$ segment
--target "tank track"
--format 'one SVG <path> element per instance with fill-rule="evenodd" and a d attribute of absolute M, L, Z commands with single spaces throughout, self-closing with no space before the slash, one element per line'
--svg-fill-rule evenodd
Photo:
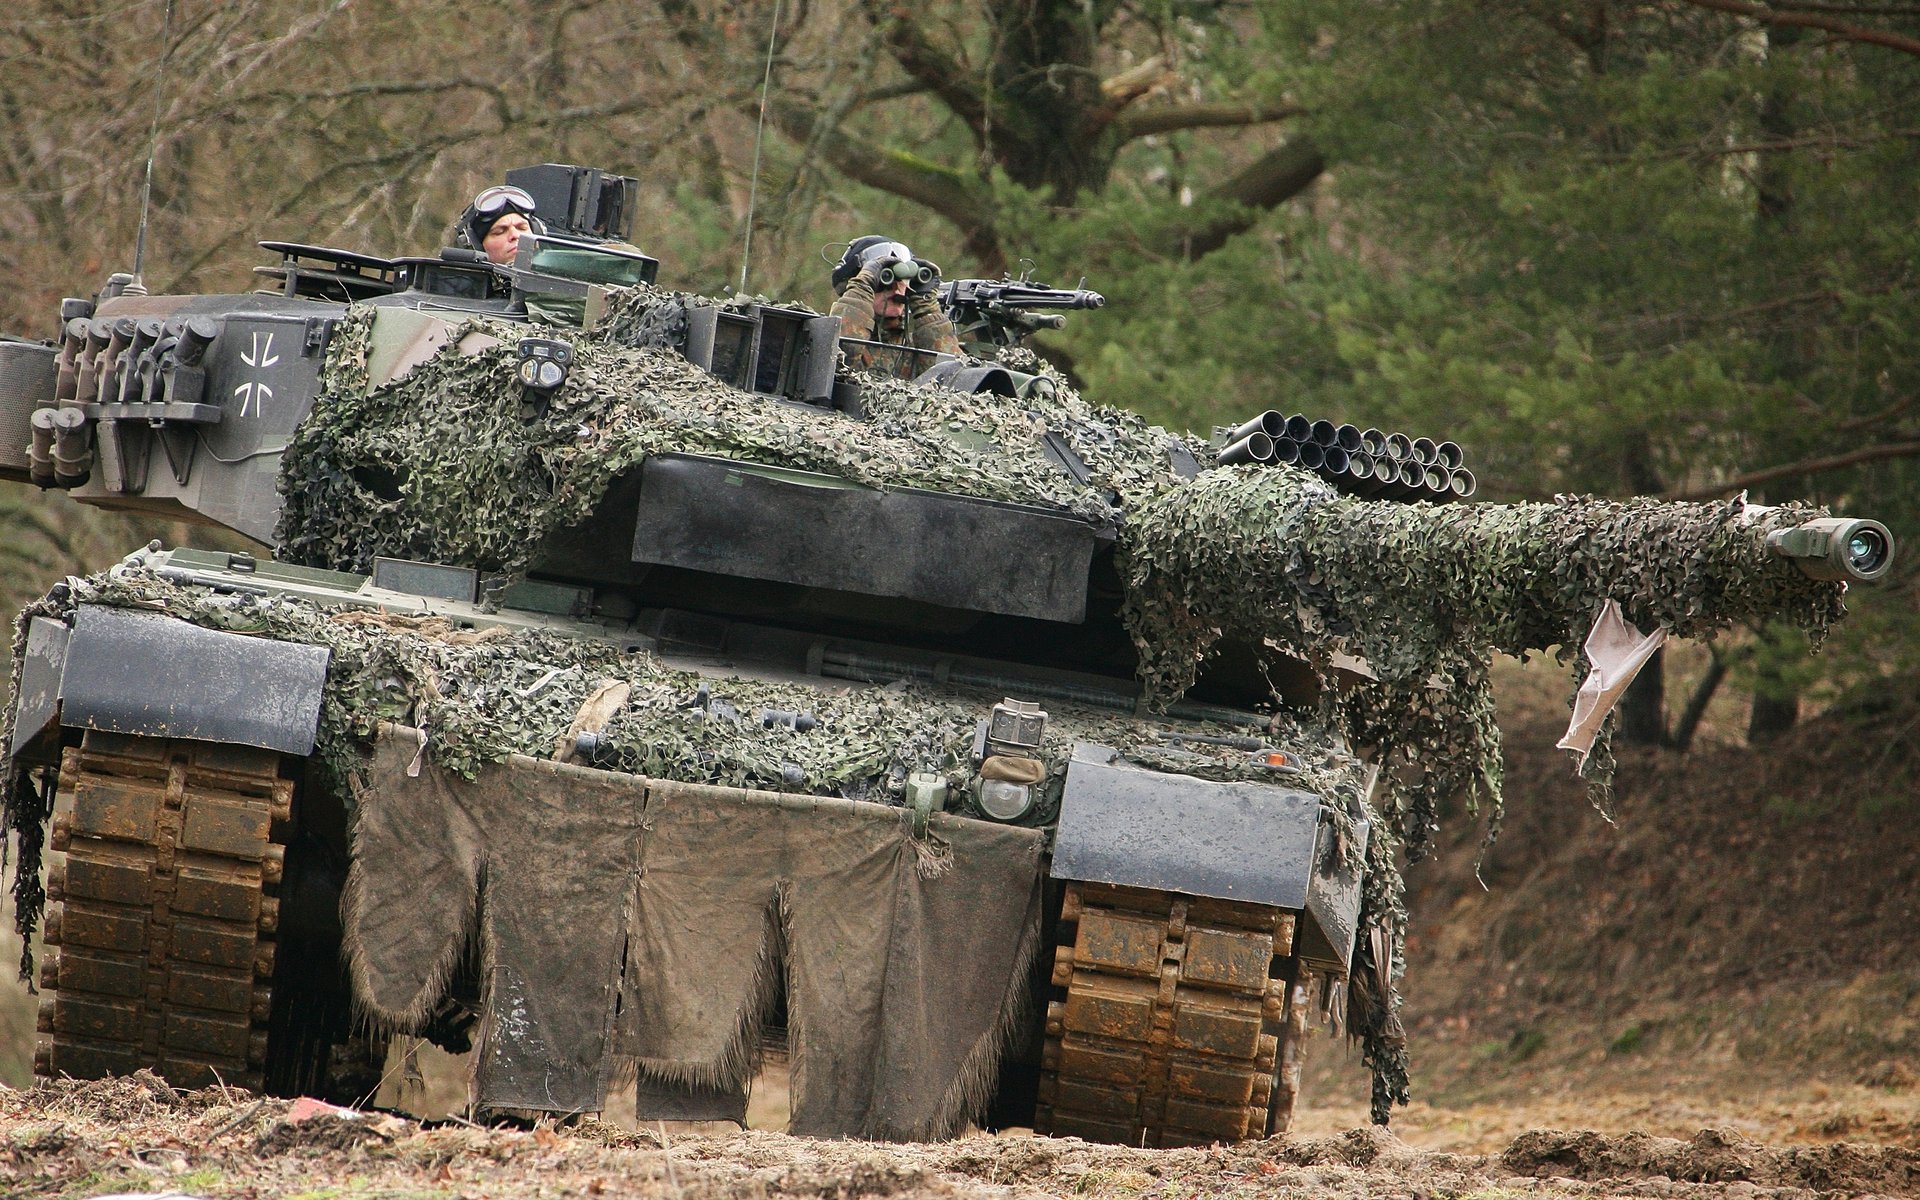
<path fill-rule="evenodd" d="M 1284 1096 L 1275 1090 L 1283 1040 L 1299 1041 L 1289 1011 L 1294 914 L 1265 906 L 1091 883 L 1071 883 L 1064 895 L 1052 980 L 1066 995 L 1048 1004 L 1035 1131 L 1135 1146 L 1170 1147 L 1257 1138 L 1289 1123 L 1298 1067 Z"/>
<path fill-rule="evenodd" d="M 63 754 L 50 846 L 66 855 L 50 869 L 40 986 L 49 991 L 40 1005 L 35 1067 L 37 1075 L 97 1078 L 151 1068 L 177 1087 L 190 1088 L 222 1082 L 259 1090 L 266 1053 L 279 900 L 269 894 L 282 877 L 284 848 L 272 840 L 273 825 L 290 817 L 294 783 L 279 776 L 280 755 L 246 747 L 90 733 Z"/>

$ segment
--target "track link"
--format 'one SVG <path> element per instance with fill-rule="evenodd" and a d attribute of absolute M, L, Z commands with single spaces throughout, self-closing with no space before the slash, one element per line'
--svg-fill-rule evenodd
<path fill-rule="evenodd" d="M 1072 883 L 1066 888 L 1052 982 L 1066 993 L 1048 1007 L 1036 1130 L 1134 1146 L 1171 1147 L 1262 1137 L 1269 1130 L 1281 1041 L 1287 1031 L 1287 968 L 1291 962 L 1294 914 L 1266 906 L 1089 883 Z"/>
<path fill-rule="evenodd" d="M 63 755 L 50 847 L 65 854 L 49 871 L 41 1002 L 34 1068 L 39 1075 L 96 1078 L 151 1068 L 178 1087 L 200 1087 L 219 1081 L 259 1089 L 265 1054 L 278 908 L 273 892 L 282 874 L 284 849 L 272 840 L 273 825 L 290 817 L 293 783 L 279 777 L 279 755 L 268 751 L 207 743 L 90 733 Z"/>

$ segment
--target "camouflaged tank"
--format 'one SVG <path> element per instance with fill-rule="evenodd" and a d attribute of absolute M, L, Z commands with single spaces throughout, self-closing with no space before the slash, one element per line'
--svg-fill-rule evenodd
<path fill-rule="evenodd" d="M 467 254 L 400 260 L 280 242 L 258 293 L 69 300 L 56 340 L 0 342 L 0 473 L 93 503 L 225 525 L 261 545 L 259 554 L 141 548 L 109 572 L 61 581 L 20 616 L 5 736 L 6 822 L 19 847 L 18 919 L 45 929 L 38 1070 L 85 1077 L 151 1067 L 182 1086 L 211 1080 L 363 1100 L 397 1034 L 470 1050 L 476 1110 L 593 1113 L 631 1086 L 642 1118 L 740 1118 L 762 1051 L 785 1039 L 796 1132 L 869 1137 L 944 1137 L 970 1122 L 1158 1146 L 1258 1137 L 1289 1125 L 1309 1025 L 1343 1022 L 1373 1067 L 1376 1120 L 1406 1093 L 1394 988 L 1403 915 L 1394 855 L 1420 853 L 1441 800 L 1462 794 L 1498 809 L 1500 755 L 1487 679 L 1492 653 L 1581 646 L 1597 630 L 1707 635 L 1732 622 L 1786 617 L 1817 633 L 1840 614 L 1845 583 L 1883 574 L 1893 547 L 1883 527 L 1802 508 L 1571 499 L 1517 506 L 1357 499 L 1298 467 L 1261 464 L 1087 401 L 1032 354 L 902 363 L 850 372 L 834 319 L 797 305 L 669 292 L 624 237 L 632 180 L 550 164 L 508 176 L 535 193 L 549 230 L 503 272 Z M 1570 652 L 1599 702 L 1618 681 Z M 1587 766 L 1605 776 L 1604 731 Z"/>

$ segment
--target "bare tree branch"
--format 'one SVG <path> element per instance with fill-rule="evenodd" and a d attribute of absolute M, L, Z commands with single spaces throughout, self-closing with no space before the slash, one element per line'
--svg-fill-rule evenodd
<path fill-rule="evenodd" d="M 1920 40 L 1895 33 L 1849 24 L 1833 17 L 1748 3 L 1743 0 L 1683 0 L 1693 6 L 1744 16 L 1765 24 L 1815 29 L 1832 34 L 1846 41 L 1877 45 L 1920 58 Z"/>
<path fill-rule="evenodd" d="M 992 197 L 977 177 L 852 138 L 839 128 L 816 130 L 810 109 L 792 100 L 776 97 L 769 102 L 769 115 L 785 136 L 804 145 L 811 142 L 835 169 L 858 182 L 920 204 L 949 221 L 962 232 L 967 252 L 982 261 L 987 270 L 998 270 L 995 261 L 1004 261 L 993 222 Z"/>
<path fill-rule="evenodd" d="M 1325 171 L 1325 157 L 1310 136 L 1295 137 L 1267 153 L 1209 194 L 1212 199 L 1229 201 L 1239 206 L 1231 214 L 1213 219 L 1183 235 L 1179 246 L 1166 249 L 1198 258 L 1219 248 L 1226 240 L 1250 227 L 1260 216 L 1306 188 Z"/>
<path fill-rule="evenodd" d="M 1236 127 L 1275 122 L 1303 114 L 1307 110 L 1301 105 L 1285 104 L 1272 106 L 1224 102 L 1161 106 L 1130 111 L 1118 115 L 1113 122 L 1114 133 L 1124 142 L 1148 135 L 1210 127 Z"/>
<path fill-rule="evenodd" d="M 1786 477 L 1818 474 L 1868 462 L 1909 457 L 1920 457 L 1920 440 L 1865 447 L 1841 454 L 1809 459 L 1754 471 L 1706 486 L 1681 488 L 1668 491 L 1662 498 L 1670 500 L 1705 500 L 1725 496 L 1755 485 Z"/>
<path fill-rule="evenodd" d="M 864 0 L 863 6 L 876 28 L 881 30 L 891 56 L 909 76 L 938 98 L 969 127 L 977 141 L 984 141 L 989 121 L 988 105 L 978 88 L 971 81 L 972 75 L 931 43 L 911 16 L 912 8 L 892 0 Z"/>

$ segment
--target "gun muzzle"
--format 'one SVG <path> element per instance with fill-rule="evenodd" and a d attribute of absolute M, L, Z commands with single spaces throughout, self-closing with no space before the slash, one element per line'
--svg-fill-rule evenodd
<path fill-rule="evenodd" d="M 1812 520 L 1796 527 L 1774 531 L 1768 535 L 1767 546 L 1776 554 L 1789 559 L 1804 573 L 1814 579 L 1869 583 L 1881 580 L 1889 573 L 1894 555 L 1894 541 L 1888 528 L 1875 520 L 1833 517 Z"/>

